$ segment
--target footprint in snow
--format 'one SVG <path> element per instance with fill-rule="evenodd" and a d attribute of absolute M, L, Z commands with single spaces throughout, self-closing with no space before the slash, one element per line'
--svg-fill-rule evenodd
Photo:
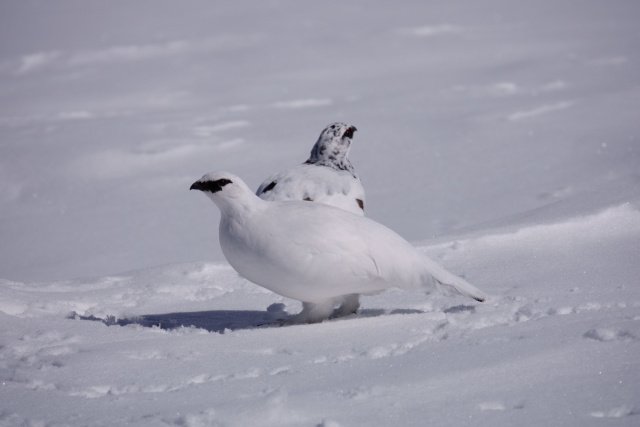
<path fill-rule="evenodd" d="M 477 406 L 478 409 L 482 411 L 502 411 L 514 409 L 523 409 L 525 404 L 521 403 L 514 405 L 507 405 L 505 402 L 496 400 L 497 401 L 488 401 L 480 403 Z"/>
<path fill-rule="evenodd" d="M 624 330 L 616 330 L 605 328 L 596 328 L 588 331 L 583 335 L 585 338 L 594 340 L 602 342 L 617 341 L 628 341 L 637 339 L 633 334 L 628 331 Z"/>
<path fill-rule="evenodd" d="M 623 406 L 616 407 L 608 411 L 601 411 L 591 412 L 589 415 L 596 418 L 620 418 L 640 414 L 640 411 L 635 411 L 631 405 L 621 405 Z"/>

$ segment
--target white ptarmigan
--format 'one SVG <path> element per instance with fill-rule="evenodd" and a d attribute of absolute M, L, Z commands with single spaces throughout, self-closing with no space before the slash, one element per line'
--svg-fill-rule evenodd
<path fill-rule="evenodd" d="M 323 130 L 311 151 L 309 159 L 304 163 L 282 172 L 277 173 L 269 177 L 261 184 L 256 193 L 261 199 L 274 201 L 291 200 L 301 200 L 318 202 L 341 208 L 360 215 L 364 214 L 365 191 L 354 168 L 348 159 L 348 155 L 354 133 L 357 129 L 353 126 L 338 122 L 329 125 Z"/>
<path fill-rule="evenodd" d="M 408 289 L 444 287 L 479 301 L 484 301 L 487 297 L 484 293 L 463 279 L 445 270 L 394 232 L 373 220 L 325 204 L 300 201 L 265 201 L 256 196 L 240 178 L 227 172 L 208 173 L 189 188 L 202 191 L 220 208 L 219 240 L 224 255 L 231 266 L 243 277 L 271 291 L 303 303 L 303 309 L 290 323 L 311 323 L 320 322 L 332 316 L 335 305 L 344 303 L 350 296 L 360 294 L 371 295 L 393 287 Z"/>

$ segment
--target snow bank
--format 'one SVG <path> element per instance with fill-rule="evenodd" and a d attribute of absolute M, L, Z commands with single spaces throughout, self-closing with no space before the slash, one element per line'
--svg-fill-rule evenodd
<path fill-rule="evenodd" d="M 315 325 L 272 327 L 264 324 L 300 310 L 300 305 L 242 280 L 224 263 L 192 263 L 153 268 L 110 277 L 45 283 L 1 282 L 0 291 L 2 399 L 4 408 L 0 418 L 5 425 L 46 423 L 154 425 L 381 425 L 398 416 L 406 425 L 449 424 L 499 425 L 584 424 L 602 417 L 618 417 L 633 426 L 640 405 L 636 392 L 640 371 L 636 355 L 640 348 L 640 292 L 637 285 L 640 263 L 632 263 L 640 251 L 640 210 L 624 203 L 590 215 L 508 231 L 510 227 L 480 236 L 420 248 L 492 294 L 489 303 L 481 304 L 443 295 L 393 290 L 364 299 L 360 314 Z"/>

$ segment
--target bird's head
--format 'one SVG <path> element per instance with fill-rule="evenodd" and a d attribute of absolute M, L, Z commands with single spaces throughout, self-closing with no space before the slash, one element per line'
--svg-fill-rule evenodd
<path fill-rule="evenodd" d="M 212 172 L 205 175 L 191 185 L 190 190 L 200 190 L 222 209 L 224 205 L 242 203 L 242 201 L 250 200 L 256 198 L 254 194 L 240 178 L 233 174 L 226 172 Z"/>
<path fill-rule="evenodd" d="M 336 122 L 329 125 L 322 131 L 316 143 L 311 151 L 310 157 L 307 163 L 312 164 L 316 164 L 333 167 L 342 170 L 351 170 L 352 168 L 347 158 L 354 133 L 357 130 L 355 126 L 345 124 L 340 122 Z"/>

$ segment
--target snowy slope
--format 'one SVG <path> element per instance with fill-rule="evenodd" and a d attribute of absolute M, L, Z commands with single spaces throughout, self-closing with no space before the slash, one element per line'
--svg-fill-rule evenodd
<path fill-rule="evenodd" d="M 574 0 L 445 2 L 326 1 L 220 2 L 141 0 L 130 2 L 24 0 L 0 3 L 0 315 L 0 425 L 352 426 L 357 425 L 638 425 L 640 417 L 640 137 L 637 117 L 640 111 L 639 4 L 633 0 L 611 2 Z M 392 290 L 364 299 L 360 314 L 316 325 L 274 327 L 260 325 L 299 311 L 301 305 L 244 281 L 226 264 L 217 244 L 217 208 L 187 189 L 206 171 L 229 169 L 255 188 L 267 175 L 304 161 L 323 126 L 339 120 L 358 126 L 350 156 L 367 190 L 367 215 L 394 229 L 433 258 L 491 295 L 489 302 L 480 305 L 459 297 Z"/>
<path fill-rule="evenodd" d="M 237 277 L 227 265 L 211 263 L 178 264 L 103 278 L 27 284 L 3 281 L 0 301 L 3 422 L 7 425 L 44 422 L 77 425 L 385 425 L 394 418 L 407 425 L 599 425 L 601 417 L 619 418 L 617 425 L 636 425 L 640 403 L 637 392 L 640 381 L 640 291 L 636 283 L 640 270 L 640 211 L 637 204 L 625 203 L 588 215 L 421 247 L 425 252 L 494 294 L 488 304 L 470 304 L 467 299 L 394 290 L 365 299 L 359 315 L 314 325 L 283 327 L 257 326 L 300 309 L 299 304 L 263 290 Z"/>
<path fill-rule="evenodd" d="M 368 192 L 367 215 L 391 227 L 412 242 L 540 207 L 585 190 L 614 186 L 617 181 L 638 182 L 639 148 L 637 114 L 640 110 L 637 18 L 640 8 L 635 0 L 611 2 L 572 0 L 534 2 L 495 0 L 461 3 L 416 0 L 400 8 L 382 1 L 272 2 L 247 1 L 208 5 L 196 0 L 123 2 L 118 8 L 105 1 L 64 0 L 0 2 L 0 188 L 0 277 L 16 280 L 57 280 L 88 275 L 102 275 L 168 263 L 223 259 L 211 221 L 210 206 L 187 191 L 193 180 L 214 169 L 236 173 L 255 189 L 268 175 L 304 161 L 324 126 L 339 120 L 358 126 L 350 156 Z"/>

